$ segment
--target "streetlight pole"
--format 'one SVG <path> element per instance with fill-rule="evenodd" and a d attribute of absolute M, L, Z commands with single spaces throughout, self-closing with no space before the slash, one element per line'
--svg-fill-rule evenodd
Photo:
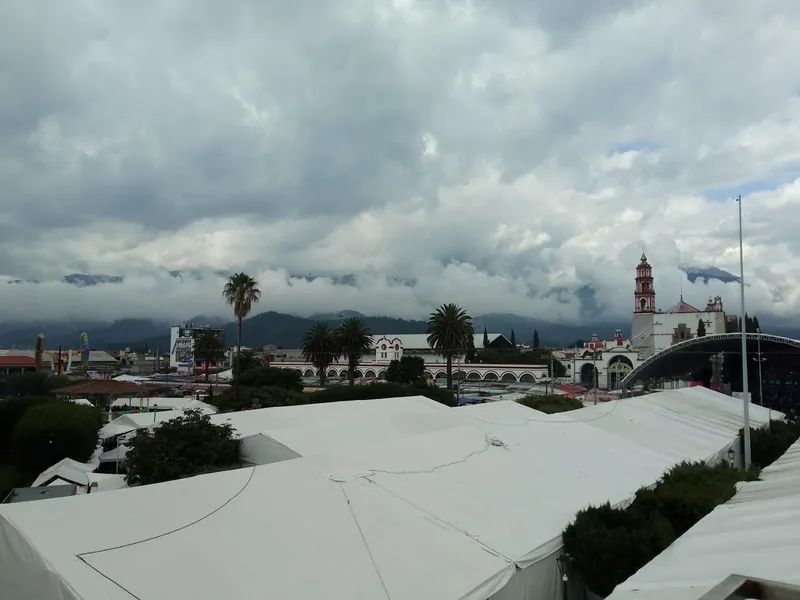
<path fill-rule="evenodd" d="M 596 364 L 596 348 L 593 343 L 592 351 L 593 363 L 593 376 L 594 398 L 594 405 L 596 405 L 598 400 L 598 392 L 597 388 L 599 381 L 599 375 L 597 371 Z"/>
<path fill-rule="evenodd" d="M 746 314 L 745 297 L 745 285 L 743 259 L 743 238 L 742 215 L 742 199 L 740 194 L 737 198 L 738 208 L 739 241 L 740 269 L 741 313 L 742 330 L 741 332 L 742 378 L 743 416 L 743 429 L 744 457 L 743 465 L 744 469 L 749 469 L 751 462 L 751 451 L 749 405 L 749 389 L 747 355 L 747 331 L 745 315 Z"/>

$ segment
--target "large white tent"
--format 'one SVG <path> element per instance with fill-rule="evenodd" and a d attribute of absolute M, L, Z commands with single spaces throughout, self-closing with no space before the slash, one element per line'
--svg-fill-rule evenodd
<path fill-rule="evenodd" d="M 800 585 L 800 441 L 795 443 L 783 457 L 762 471 L 759 481 L 741 484 L 737 494 L 727 503 L 718 507 L 682 536 L 661 554 L 614 590 L 608 600 L 697 600 L 729 576 L 736 575 Z"/>
<path fill-rule="evenodd" d="M 0 507 L 0 597 L 7 599 L 131 599 L 123 587 L 142 600 L 271 597 L 305 600 L 369 598 L 463 600 L 558 599 L 561 585 L 555 558 L 560 546 L 560 533 L 579 510 L 591 504 L 625 502 L 642 486 L 651 485 L 670 467 L 697 452 L 693 446 L 682 454 L 687 439 L 703 431 L 687 422 L 685 434 L 676 425 L 673 446 L 666 435 L 656 448 L 595 425 L 621 408 L 580 421 L 581 410 L 571 415 L 544 415 L 507 401 L 461 410 L 391 399 L 361 403 L 362 417 L 354 406 L 319 405 L 247 412 L 232 416 L 252 436 L 270 425 L 269 434 L 298 457 L 263 466 L 97 495 L 93 498 L 67 498 Z M 729 446 L 737 434 L 731 430 L 712 443 Z M 438 425 L 425 430 L 423 415 Z M 225 553 L 209 551 L 224 542 Z"/>

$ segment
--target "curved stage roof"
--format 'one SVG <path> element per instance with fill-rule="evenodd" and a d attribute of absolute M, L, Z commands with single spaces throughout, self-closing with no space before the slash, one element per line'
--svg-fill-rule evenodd
<path fill-rule="evenodd" d="M 670 377 L 697 368 L 701 359 L 722 352 L 726 354 L 741 355 L 741 333 L 725 333 L 693 338 L 676 344 L 650 357 L 630 372 L 621 383 L 621 387 L 627 390 L 633 383 L 660 377 Z M 781 356 L 789 355 L 794 359 L 800 358 L 800 340 L 767 334 L 747 333 L 747 351 L 755 357 L 758 351 L 759 337 L 762 355 Z"/>

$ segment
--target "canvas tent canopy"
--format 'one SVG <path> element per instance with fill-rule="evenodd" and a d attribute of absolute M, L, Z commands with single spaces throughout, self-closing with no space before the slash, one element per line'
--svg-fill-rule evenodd
<path fill-rule="evenodd" d="M 615 589 L 608 600 L 697 600 L 732 574 L 796 585 L 800 584 L 800 440 L 781 458 L 761 472 L 760 480 L 741 484 L 737 493 L 729 502 L 716 508 L 652 561 Z"/>
<path fill-rule="evenodd" d="M 673 448 L 654 448 L 567 415 L 546 415 L 509 402 L 458 409 L 420 405 L 405 413 L 387 400 L 362 403 L 363 417 L 354 406 L 317 405 L 276 412 L 261 423 L 274 425 L 269 435 L 299 456 L 282 462 L 88 497 L 48 501 L 48 510 L 22 505 L 0 508 L 0 597 L 16 600 L 23 598 L 93 600 L 137 597 L 143 600 L 269 597 L 308 600 L 366 599 L 509 600 L 560 598 L 560 580 L 555 557 L 561 545 L 560 533 L 577 511 L 591 504 L 626 502 L 641 486 L 650 485 L 681 459 L 678 452 L 689 434 L 676 437 Z M 221 555 L 202 551 L 211 539 L 225 539 L 229 551 Z M 376 426 L 380 436 L 370 433 L 367 425 L 389 409 L 397 412 Z M 442 426 L 414 433 L 424 414 Z M 337 409 L 364 424 L 346 429 Z M 250 434 L 257 434 L 262 425 L 254 424 Z M 722 441 L 729 446 L 736 433 Z"/>

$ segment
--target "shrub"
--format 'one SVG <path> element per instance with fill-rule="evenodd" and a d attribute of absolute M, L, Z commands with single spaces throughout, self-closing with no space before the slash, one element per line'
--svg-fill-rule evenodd
<path fill-rule="evenodd" d="M 304 387 L 300 375 L 293 370 L 270 367 L 261 367 L 247 370 L 241 373 L 238 379 L 238 384 L 243 387 L 278 387 L 294 391 L 301 392 Z"/>
<path fill-rule="evenodd" d="M 607 503 L 601 506 L 589 508 L 579 512 L 574 522 L 568 526 L 562 534 L 565 550 L 573 559 L 572 565 L 581 575 L 586 586 L 597 595 L 606 596 L 613 592 L 614 587 L 632 575 L 674 541 L 675 535 L 668 521 L 658 513 L 646 514 L 640 511 L 616 510 Z"/>
<path fill-rule="evenodd" d="M 155 428 L 139 428 L 128 443 L 129 449 L 125 457 L 126 482 L 131 486 L 158 483 L 237 467 L 239 462 L 239 442 L 235 437 L 235 431 L 230 424 L 217 425 L 212 423 L 209 416 L 198 410 L 193 410 L 163 423 Z"/>
<path fill-rule="evenodd" d="M 29 397 L 12 397 L 4 400 L 0 400 L 0 462 L 7 460 L 10 455 L 10 442 L 14 429 L 19 421 L 28 409 L 38 405 L 53 401 L 51 398 Z"/>
<path fill-rule="evenodd" d="M 0 464 L 0 502 L 2 502 L 12 489 L 19 486 L 24 485 L 23 476 L 11 465 Z"/>
<path fill-rule="evenodd" d="M 313 403 L 346 401 L 375 399 L 421 395 L 451 407 L 456 405 L 456 400 L 453 392 L 422 382 L 409 385 L 386 383 L 375 383 L 367 385 L 351 386 L 333 386 L 317 392 L 307 394 Z"/>
<path fill-rule="evenodd" d="M 632 504 L 624 509 L 613 509 L 608 504 L 581 511 L 563 533 L 564 549 L 573 558 L 573 564 L 590 590 L 602 596 L 610 594 L 616 586 L 632 575 L 717 506 L 729 500 L 735 494 L 735 486 L 738 481 L 754 479 L 758 473 L 739 471 L 724 464 L 714 467 L 699 463 L 682 463 L 672 469 L 651 489 L 644 488 L 638 491 Z"/>
<path fill-rule="evenodd" d="M 517 402 L 538 411 L 550 414 L 570 411 L 583 408 L 581 401 L 565 395 L 528 395 Z"/>
<path fill-rule="evenodd" d="M 788 449 L 800 436 L 800 423 L 793 421 L 771 421 L 768 429 L 757 429 L 751 428 L 751 454 L 752 464 L 763 467 L 771 464 L 785 453 Z M 743 428 L 739 433 L 740 439 L 743 444 Z"/>
<path fill-rule="evenodd" d="M 313 401 L 313 395 L 290 390 L 280 387 L 241 387 L 239 391 L 240 396 L 237 404 L 235 390 L 231 389 L 208 397 L 207 402 L 215 406 L 222 412 L 228 412 L 246 410 L 254 408 L 265 408 L 277 406 L 286 406 L 307 404 Z"/>
<path fill-rule="evenodd" d="M 67 402 L 55 401 L 30 407 L 18 421 L 11 438 L 11 453 L 15 465 L 22 471 L 37 473 L 64 458 L 70 458 L 84 463 L 90 458 L 97 446 L 99 428 L 101 424 L 99 411 L 91 407 L 82 406 Z"/>

